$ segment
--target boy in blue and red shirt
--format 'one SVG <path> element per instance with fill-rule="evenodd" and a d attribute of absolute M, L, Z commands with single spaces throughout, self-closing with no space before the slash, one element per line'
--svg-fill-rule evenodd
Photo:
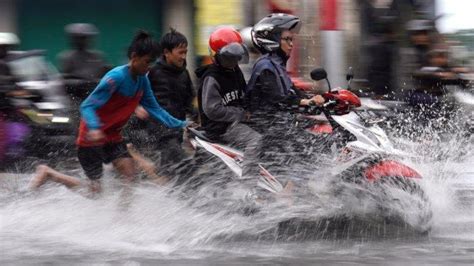
<path fill-rule="evenodd" d="M 154 118 L 170 128 L 182 128 L 186 126 L 186 122 L 173 117 L 158 104 L 151 90 L 150 83 L 146 75 L 157 56 L 156 44 L 147 32 L 138 32 L 128 50 L 129 64 L 114 68 L 105 75 L 92 93 L 81 105 L 81 120 L 79 128 L 79 133 L 76 143 L 78 147 L 78 159 L 87 176 L 91 180 L 90 184 L 93 191 L 100 191 L 100 180 L 103 170 L 102 163 L 112 163 L 114 167 L 127 181 L 134 181 L 136 174 L 136 168 L 134 160 L 129 152 L 121 134 L 122 129 L 136 109 L 141 111 L 136 112 L 138 116 L 145 117 L 149 114 Z M 49 179 L 63 184 L 69 187 L 79 186 L 80 181 L 75 178 L 62 174 L 44 165 L 39 165 L 37 174 L 32 181 L 31 188 L 37 188 Z M 143 108 L 137 109 L 140 104 Z"/>

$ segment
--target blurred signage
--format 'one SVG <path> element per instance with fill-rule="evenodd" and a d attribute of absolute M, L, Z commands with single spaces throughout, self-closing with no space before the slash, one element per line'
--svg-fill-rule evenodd
<path fill-rule="evenodd" d="M 338 21 L 339 17 L 338 6 L 338 0 L 320 0 L 320 30 L 326 31 L 330 31 L 339 30 L 339 25 Z"/>
<path fill-rule="evenodd" d="M 226 25 L 227 26 L 232 26 L 236 28 L 242 27 L 243 23 L 243 8 L 242 1 L 238 0 L 195 0 L 196 12 L 196 28 L 195 35 L 196 51 L 197 55 L 209 55 L 208 44 L 208 39 L 210 35 L 217 27 Z"/>
<path fill-rule="evenodd" d="M 271 13 L 284 13 L 293 14 L 297 8 L 297 6 L 298 2 L 294 0 L 269 0 L 267 1 L 269 10 Z"/>

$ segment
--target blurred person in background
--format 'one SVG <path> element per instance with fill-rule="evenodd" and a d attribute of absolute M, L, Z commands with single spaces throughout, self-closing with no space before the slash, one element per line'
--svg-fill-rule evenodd
<path fill-rule="evenodd" d="M 185 36 L 173 28 L 160 39 L 160 46 L 161 54 L 155 66 L 153 66 L 148 75 L 154 95 L 161 106 L 174 117 L 181 120 L 186 120 L 186 115 L 188 115 L 194 120 L 197 112 L 193 106 L 193 100 L 195 97 L 195 93 L 189 72 L 186 68 L 186 58 L 188 50 L 188 42 Z M 165 166 L 179 162 L 184 157 L 184 152 L 182 147 L 183 139 L 183 130 L 179 128 L 177 129 L 166 128 L 161 124 L 154 122 L 146 123 L 147 131 L 149 138 L 145 141 L 147 146 L 152 145 L 152 149 L 161 151 L 160 164 L 160 169 L 167 169 Z"/>
<path fill-rule="evenodd" d="M 313 102 L 318 105 L 324 104 L 324 99 L 319 95 L 309 98 L 301 91 L 294 86 L 286 69 L 286 65 L 291 53 L 295 36 L 299 31 L 301 23 L 299 18 L 292 15 L 279 13 L 269 15 L 254 25 L 252 32 L 252 39 L 254 44 L 260 51 L 263 55 L 258 59 L 253 68 L 252 74 L 246 89 L 246 101 L 259 130 L 266 131 L 271 123 L 275 122 L 275 115 L 278 115 L 279 119 L 283 118 L 282 113 L 288 113 L 288 110 L 296 110 L 301 106 L 308 106 Z"/>
<path fill-rule="evenodd" d="M 368 22 L 368 31 L 369 35 L 366 47 L 369 58 L 367 66 L 369 87 L 373 93 L 373 97 L 377 99 L 391 99 L 394 95 L 394 84 L 395 56 L 397 49 L 397 45 L 395 39 L 395 25 L 397 20 L 397 16 L 391 6 L 377 6 L 373 1 L 365 1 L 364 6 L 365 15 Z"/>
<path fill-rule="evenodd" d="M 251 128 L 244 123 L 249 120 L 249 116 L 244 107 L 244 92 L 246 85 L 243 74 L 238 64 L 240 62 L 248 60 L 248 53 L 247 48 L 243 45 L 243 41 L 239 32 L 229 27 L 223 27 L 216 30 L 210 35 L 209 44 L 213 63 L 196 69 L 196 74 L 200 81 L 200 85 L 198 91 L 198 103 L 201 122 L 201 127 L 205 132 L 205 136 L 214 141 L 234 145 L 244 151 L 244 160 L 242 170 L 242 177 L 247 178 L 253 177 L 258 173 L 257 169 L 258 157 L 256 157 L 260 143 L 261 136 Z"/>
<path fill-rule="evenodd" d="M 149 115 L 169 127 L 182 128 L 186 126 L 186 122 L 173 117 L 158 104 L 152 92 L 150 83 L 146 75 L 149 71 L 152 63 L 156 60 L 158 53 L 157 45 L 149 34 L 143 31 L 139 31 L 132 40 L 127 53 L 129 60 L 128 64 L 116 67 L 105 75 L 95 89 L 81 105 L 81 113 L 82 117 L 79 129 L 79 135 L 76 142 L 78 149 L 78 159 L 88 178 L 90 190 L 97 192 L 101 190 L 101 184 L 100 179 L 103 173 L 103 164 L 112 163 L 114 167 L 127 183 L 133 182 L 136 177 L 136 163 L 129 152 L 121 134 L 121 130 L 134 112 L 143 119 Z M 49 179 L 63 184 L 69 187 L 75 187 L 81 184 L 80 180 L 60 173 L 44 165 L 39 165 L 36 176 L 32 179 L 31 188 L 37 188 Z M 136 109 L 140 103 L 143 109 Z"/>
<path fill-rule="evenodd" d="M 12 97 L 19 96 L 21 97 L 26 92 L 19 90 L 16 84 L 17 80 L 13 74 L 6 60 L 9 51 L 20 42 L 18 38 L 15 34 L 8 32 L 0 32 L 0 169 L 8 165 L 10 159 L 20 158 L 23 154 L 22 144 L 30 130 L 29 127 L 22 122 L 17 120 L 16 109 L 11 101 Z"/>
<path fill-rule="evenodd" d="M 11 72 L 10 68 L 5 60 L 8 55 L 8 51 L 13 47 L 19 44 L 19 39 L 15 34 L 7 32 L 0 32 L 0 86 L 10 85 L 14 84 L 14 78 Z M 1 91 L 4 92 L 4 89 Z M 3 95 L 2 98 L 3 100 Z"/>
<path fill-rule="evenodd" d="M 449 60 L 448 51 L 445 47 L 439 46 L 433 48 L 426 53 L 426 63 L 412 74 L 413 76 L 415 89 L 411 95 L 410 102 L 413 105 L 423 105 L 430 106 L 437 103 L 440 97 L 444 95 L 444 91 L 445 81 L 455 79 L 456 75 L 449 68 L 448 64 Z"/>
<path fill-rule="evenodd" d="M 410 91 L 414 89 L 413 74 L 428 63 L 427 54 L 435 43 L 436 44 L 439 40 L 439 36 L 432 20 L 422 19 L 412 19 L 406 25 L 406 30 L 409 36 L 409 46 L 401 49 L 400 54 L 400 64 L 401 68 L 400 75 L 400 88 L 406 91 Z"/>
<path fill-rule="evenodd" d="M 414 72 L 413 77 L 415 81 L 415 90 L 411 96 L 410 101 L 413 105 L 418 104 L 430 105 L 438 102 L 442 96 L 446 94 L 447 92 L 445 88 L 446 85 L 461 85 L 462 80 L 459 74 L 470 72 L 468 68 L 451 64 L 450 60 L 449 47 L 445 44 L 438 44 L 426 53 L 427 59 L 426 65 Z"/>
<path fill-rule="evenodd" d="M 74 23 L 66 25 L 65 32 L 68 37 L 71 49 L 61 52 L 58 57 L 60 72 L 64 74 L 66 78 L 70 77 L 87 80 L 96 80 L 101 78 L 110 68 L 110 67 L 105 60 L 102 52 L 96 50 L 92 50 L 92 43 L 94 39 L 99 33 L 98 29 L 93 24 L 85 23 Z"/>

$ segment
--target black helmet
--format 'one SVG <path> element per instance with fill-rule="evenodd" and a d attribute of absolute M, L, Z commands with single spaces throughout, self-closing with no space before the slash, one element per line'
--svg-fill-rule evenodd
<path fill-rule="evenodd" d="M 300 19 L 293 15 L 281 13 L 274 13 L 276 14 L 271 14 L 261 20 L 253 26 L 251 34 L 253 43 L 262 53 L 266 53 L 270 52 L 275 51 L 280 47 L 280 42 L 281 34 L 284 30 L 288 30 L 297 33 L 299 32 L 301 26 Z"/>
<path fill-rule="evenodd" d="M 72 23 L 74 24 L 69 24 L 65 26 L 65 32 L 71 35 L 72 36 L 94 36 L 98 34 L 99 32 L 97 28 L 92 24 L 86 23 Z"/>

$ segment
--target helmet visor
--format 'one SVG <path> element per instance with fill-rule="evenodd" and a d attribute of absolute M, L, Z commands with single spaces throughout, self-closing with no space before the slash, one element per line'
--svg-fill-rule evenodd
<path fill-rule="evenodd" d="M 300 33 L 301 25 L 299 18 L 298 20 L 294 20 L 287 23 L 288 24 L 287 27 L 288 25 L 288 30 L 296 34 Z"/>
<path fill-rule="evenodd" d="M 219 57 L 219 61 L 223 66 L 228 67 L 234 67 L 238 65 L 236 64 L 247 64 L 249 60 L 249 54 L 247 49 L 245 45 L 238 43 L 234 42 L 227 45 L 221 48 L 218 53 Z"/>

